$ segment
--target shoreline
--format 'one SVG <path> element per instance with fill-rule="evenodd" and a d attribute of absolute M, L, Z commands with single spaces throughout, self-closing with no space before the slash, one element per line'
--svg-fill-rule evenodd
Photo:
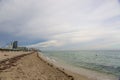
<path fill-rule="evenodd" d="M 67 63 L 57 61 L 57 62 L 52 61 L 50 60 L 52 59 L 48 58 L 49 59 L 45 58 L 49 56 L 46 56 L 42 55 L 42 58 L 46 59 L 45 60 L 58 67 L 62 69 L 60 70 L 64 69 L 67 74 L 68 71 L 68 75 L 70 72 L 74 77 L 76 73 L 77 76 L 78 74 L 77 79 L 81 78 L 79 77 L 82 76 L 86 78 L 86 80 L 118 80 L 118 77 L 114 76 L 114 75 L 101 72 L 93 70 L 80 67 L 79 68 L 77 67 L 66 64 Z M 42 54 L 41 52 L 40 54 Z"/>
<path fill-rule="evenodd" d="M 74 69 L 70 66 L 66 66 L 60 63 L 54 63 L 46 58 L 46 56 L 44 56 L 42 52 L 30 52 L 26 54 L 27 53 L 22 52 L 22 54 L 18 55 L 18 53 L 15 57 L 15 55 L 13 57 L 4 59 L 1 61 L 0 62 L 0 79 L 3 80 L 8 80 L 12 77 L 13 79 L 11 80 L 16 80 L 14 79 L 20 80 L 18 79 L 27 80 L 34 80 L 32 79 L 38 80 L 48 80 L 50 78 L 51 78 L 50 80 L 63 80 L 61 79 L 66 80 L 112 80 L 110 79 L 100 79 L 89 77 L 89 76 L 85 74 L 81 74 L 81 72 L 83 73 L 87 72 L 85 73 L 92 74 L 94 76 L 96 75 L 91 72 L 88 73 L 88 72 L 81 69 L 79 72 L 78 69 Z M 12 52 L 12 54 L 16 54 L 17 53 Z M 56 78 L 55 75 L 59 77 L 60 78 Z M 43 79 L 43 75 L 45 78 Z M 6 57 L 8 57 L 7 55 Z M 115 78 L 114 80 L 116 80 Z"/>
<path fill-rule="evenodd" d="M 62 64 L 57 63 L 57 64 L 49 60 L 44 56 L 42 52 L 39 52 L 38 55 L 38 57 L 42 58 L 43 62 L 44 61 L 51 66 L 54 66 L 52 67 L 56 68 L 66 74 L 69 75 L 73 76 L 74 80 L 95 80 L 97 79 L 90 78 L 84 75 L 79 74 L 69 69 L 68 70 L 66 66 L 66 69 L 64 65 L 63 67 Z"/>

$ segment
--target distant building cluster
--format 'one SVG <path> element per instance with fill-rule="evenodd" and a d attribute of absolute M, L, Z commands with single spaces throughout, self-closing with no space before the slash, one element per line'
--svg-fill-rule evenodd
<path fill-rule="evenodd" d="M 22 47 L 18 46 L 18 41 L 14 41 L 9 44 L 11 45 L 8 45 L 7 49 L 18 50 L 24 50 L 25 51 L 29 49 L 25 47 Z"/>
<path fill-rule="evenodd" d="M 18 41 L 13 41 L 15 42 L 11 42 L 9 46 L 8 44 L 8 49 L 17 49 L 18 47 Z"/>
<path fill-rule="evenodd" d="M 29 48 L 22 46 L 18 46 L 18 41 L 15 41 L 11 42 L 11 43 L 7 45 L 8 46 L 4 48 L 0 48 L 0 50 L 7 51 L 37 51 L 42 52 L 38 49 L 34 48 Z"/>

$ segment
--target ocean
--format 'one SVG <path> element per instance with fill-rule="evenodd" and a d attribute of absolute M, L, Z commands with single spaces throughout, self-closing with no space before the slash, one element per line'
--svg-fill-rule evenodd
<path fill-rule="evenodd" d="M 67 63 L 69 65 L 79 68 L 83 68 L 93 70 L 100 72 L 101 72 L 114 75 L 119 77 L 120 75 L 120 51 L 118 50 L 79 50 L 75 51 L 43 51 L 43 54 L 53 60 Z"/>

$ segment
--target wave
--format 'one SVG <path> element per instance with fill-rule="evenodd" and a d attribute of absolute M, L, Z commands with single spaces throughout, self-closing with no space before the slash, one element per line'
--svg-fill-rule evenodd
<path fill-rule="evenodd" d="M 95 70 L 101 72 L 107 73 L 108 74 L 112 74 L 116 76 L 120 76 L 120 67 L 118 66 L 119 67 L 113 66 L 107 66 L 94 63 L 90 63 L 82 62 L 77 62 L 77 64 L 74 64 L 75 66 L 89 69 Z"/>
<path fill-rule="evenodd" d="M 61 51 L 63 52 L 59 51 L 55 51 L 55 52 L 53 51 L 45 52 L 45 56 L 46 55 L 50 57 L 54 57 L 51 59 L 53 59 L 58 62 L 60 61 L 72 66 L 80 68 L 78 67 L 80 67 L 89 69 L 94 70 L 96 71 L 105 73 L 114 75 L 118 77 L 119 75 L 120 77 L 120 62 L 119 64 L 120 58 L 120 52 L 118 51 L 109 51 L 105 50 L 107 51 Z"/>
<path fill-rule="evenodd" d="M 53 58 L 46 56 L 42 54 L 41 55 L 45 60 L 56 63 L 57 61 Z"/>

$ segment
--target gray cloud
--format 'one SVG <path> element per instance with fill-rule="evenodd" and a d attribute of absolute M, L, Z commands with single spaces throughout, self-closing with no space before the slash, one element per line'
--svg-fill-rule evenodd
<path fill-rule="evenodd" d="M 54 0 L 43 0 L 45 1 L 37 0 L 11 0 L 13 1 L 8 0 L 4 0 L 0 2 L 0 28 L 0 33 L 10 34 L 14 36 L 15 37 L 25 37 L 29 39 L 30 40 L 36 40 L 38 41 L 42 39 L 46 41 L 35 44 L 29 46 L 36 47 L 45 48 L 45 47 L 53 49 L 58 48 L 62 49 L 63 48 L 77 48 L 87 49 L 108 48 L 115 48 L 116 44 L 120 44 L 119 39 L 120 41 L 119 33 L 120 35 L 120 21 L 119 23 L 120 15 L 120 6 L 118 0 L 83 0 L 62 0 L 58 1 Z M 117 47 L 120 48 L 120 46 L 117 45 Z"/>

